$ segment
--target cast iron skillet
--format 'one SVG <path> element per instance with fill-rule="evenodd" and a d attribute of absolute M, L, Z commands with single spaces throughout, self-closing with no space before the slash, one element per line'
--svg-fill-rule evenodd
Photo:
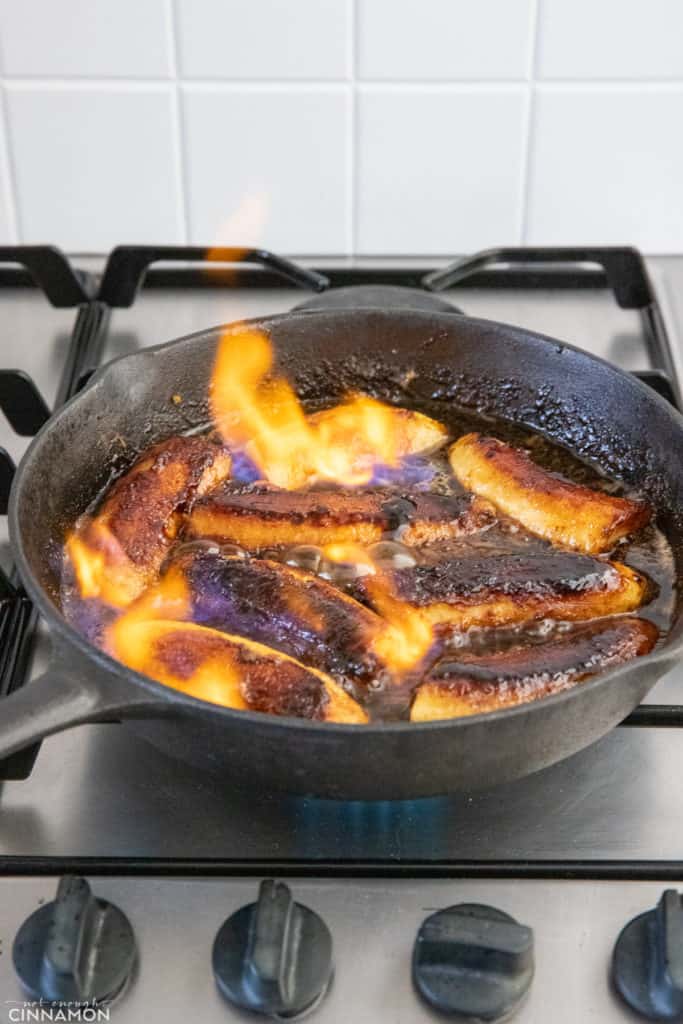
<path fill-rule="evenodd" d="M 58 576 L 64 532 L 108 480 L 114 462 L 121 468 L 152 443 L 207 420 L 207 388 L 217 343 L 223 331 L 240 330 L 235 325 L 203 332 L 117 360 L 101 370 L 85 390 L 58 412 L 33 441 L 16 475 L 11 498 L 10 529 L 16 562 L 27 590 L 50 626 L 54 645 L 53 663 L 43 677 L 1 702 L 0 757 L 49 734 L 83 722 L 117 718 L 166 753 L 218 773 L 228 785 L 239 779 L 252 785 L 339 798 L 413 798 L 492 784 L 530 773 L 570 755 L 603 735 L 635 708 L 657 680 L 675 662 L 683 644 L 680 596 L 671 635 L 655 651 L 557 696 L 509 710 L 457 720 L 421 724 L 399 723 L 358 727 L 310 722 L 229 710 L 188 697 L 129 670 L 89 644 L 64 621 L 58 605 Z M 521 329 L 453 314 L 418 310 L 336 309 L 290 313 L 251 322 L 273 338 L 281 365 L 304 399 L 337 398 L 350 387 L 374 391 L 392 402 L 414 404 L 433 396 L 529 424 L 641 490 L 659 511 L 659 520 L 674 547 L 679 581 L 683 562 L 683 420 L 667 403 L 634 378 L 574 348 Z"/>

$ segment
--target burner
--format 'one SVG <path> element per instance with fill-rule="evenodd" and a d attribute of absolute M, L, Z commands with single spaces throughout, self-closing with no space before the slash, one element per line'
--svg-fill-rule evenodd
<path fill-rule="evenodd" d="M 297 305 L 295 310 L 360 309 L 374 308 L 381 309 L 413 309 L 423 311 L 443 312 L 459 314 L 463 312 L 449 302 L 430 292 L 417 288 L 383 284 L 371 285 L 360 284 L 353 286 L 331 288 Z"/>

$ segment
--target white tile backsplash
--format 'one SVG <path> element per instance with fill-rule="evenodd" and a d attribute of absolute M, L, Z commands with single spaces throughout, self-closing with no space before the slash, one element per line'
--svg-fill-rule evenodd
<path fill-rule="evenodd" d="M 0 0 L 0 48 L 4 74 L 16 76 L 99 77 L 169 77 L 172 68 L 170 14 L 167 0 Z"/>
<path fill-rule="evenodd" d="M 608 80 L 652 80 L 683 79 L 683 3 L 679 0 L 539 0 L 539 78 L 546 79 Z"/>
<path fill-rule="evenodd" d="M 344 87 L 328 87 L 310 91 L 281 86 L 252 88 L 201 86 L 183 87 L 182 111 L 187 150 L 187 186 L 191 242 L 260 245 L 276 250 L 321 253 L 343 252 L 347 249 L 349 214 L 347 181 L 349 96 Z"/>
<path fill-rule="evenodd" d="M 532 44 L 532 11 L 534 0 L 431 0 L 360 0 L 357 7 L 358 25 L 358 73 L 360 78 L 372 80 L 426 81 L 523 79 L 527 78 Z"/>
<path fill-rule="evenodd" d="M 286 253 L 453 254 L 494 244 L 631 242 L 650 252 L 683 252 L 683 0 L 384 0 L 0 0 L 0 87 L 6 106 L 0 113 L 0 243 L 49 241 L 71 250 L 97 250 L 128 241 L 260 244 Z"/>
<path fill-rule="evenodd" d="M 342 80 L 348 77 L 350 69 L 350 51 L 348 39 L 352 0 L 219 0 L 177 0 L 180 71 L 184 77 L 242 80 Z"/>
<path fill-rule="evenodd" d="M 363 87 L 358 97 L 357 250 L 365 254 L 405 252 L 407 236 L 418 252 L 446 254 L 494 244 L 513 244 L 518 240 L 521 215 L 524 122 L 526 99 L 523 89 L 424 89 L 418 93 L 405 88 L 389 89 Z"/>
<path fill-rule="evenodd" d="M 533 244 L 608 244 L 631 243 L 660 253 L 683 248 L 683 135 L 682 131 L 683 85 L 669 88 L 653 87 L 646 91 L 631 87 L 538 87 L 533 130 L 535 144 L 531 160 L 527 240 Z"/>
<path fill-rule="evenodd" d="M 11 84 L 6 86 L 9 129 L 14 167 L 18 220 L 22 241 L 29 243 L 53 242 L 68 250 L 102 250 L 118 243 L 172 242 L 181 235 L 179 173 L 172 142 L 171 86 L 89 85 L 85 87 Z"/>

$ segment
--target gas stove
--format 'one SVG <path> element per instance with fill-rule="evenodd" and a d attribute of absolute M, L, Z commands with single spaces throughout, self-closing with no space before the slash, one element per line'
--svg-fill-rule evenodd
<path fill-rule="evenodd" d="M 338 803 L 229 789 L 152 749 L 113 722 L 76 728 L 0 764 L 0 1021 L 88 1019 L 220 1022 L 253 1019 L 245 1007 L 280 1017 L 309 1011 L 319 1021 L 427 1021 L 458 1003 L 462 1019 L 499 1019 L 513 1011 L 520 1022 L 634 1020 L 616 986 L 642 1011 L 672 1014 L 683 1006 L 683 912 L 676 896 L 662 894 L 683 881 L 683 792 L 680 788 L 683 666 L 666 676 L 621 728 L 575 757 L 524 780 L 453 797 L 394 803 Z M 0 512 L 4 512 L 13 466 L 48 413 L 82 387 L 96 367 L 117 356 L 219 323 L 330 301 L 372 304 L 375 288 L 420 288 L 409 301 L 438 301 L 470 314 L 520 325 L 567 340 L 640 376 L 676 405 L 683 366 L 683 256 L 644 260 L 630 249 L 497 250 L 441 267 L 428 260 L 310 260 L 297 266 L 263 251 L 122 247 L 106 258 L 66 257 L 47 247 L 0 248 L 0 407 Z M 13 572 L 4 519 L 0 520 L 0 698 L 29 682 L 45 665 L 49 642 Z M 96 1019 L 74 1005 L 85 983 L 105 1000 Z M 622 933 L 612 969 L 614 945 L 627 921 L 660 907 Z"/>

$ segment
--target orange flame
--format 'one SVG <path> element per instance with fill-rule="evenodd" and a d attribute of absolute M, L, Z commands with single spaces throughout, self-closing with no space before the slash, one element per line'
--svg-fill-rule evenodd
<path fill-rule="evenodd" d="M 261 332 L 245 327 L 242 332 L 226 334 L 219 345 L 210 391 L 212 416 L 228 447 L 243 449 L 256 464 L 266 480 L 282 488 L 295 489 L 320 481 L 333 481 L 348 486 L 359 486 L 369 483 L 379 463 L 395 468 L 406 455 L 436 447 L 445 440 L 446 432 L 441 425 L 418 413 L 389 406 L 365 395 L 353 394 L 344 402 L 330 409 L 311 415 L 305 413 L 293 389 L 284 378 L 269 376 L 273 363 L 272 345 Z"/>
<path fill-rule="evenodd" d="M 95 520 L 87 524 L 83 533 L 72 531 L 67 538 L 65 548 L 73 570 L 81 597 L 99 599 L 115 608 L 125 608 L 142 590 L 145 582 L 139 570 L 127 557 L 116 539 L 105 524 Z"/>
<path fill-rule="evenodd" d="M 367 586 L 376 610 L 387 623 L 387 627 L 379 634 L 374 643 L 375 652 L 391 671 L 399 675 L 417 669 L 432 648 L 435 642 L 433 627 L 419 611 L 408 604 L 396 598 L 386 580 L 381 576 L 375 576 L 368 582 Z"/>
<path fill-rule="evenodd" d="M 214 242 L 207 251 L 207 261 L 214 266 L 222 261 L 222 250 L 229 248 L 235 251 L 234 264 L 224 264 L 221 270 L 223 276 L 229 281 L 237 281 L 237 265 L 253 250 L 264 245 L 266 225 L 269 219 L 270 195 L 264 188 L 255 185 L 242 195 L 237 203 L 222 219 L 214 237 Z M 245 304 L 244 314 L 240 313 L 240 303 L 238 292 L 231 303 L 235 318 L 247 314 L 248 305 Z M 207 273 L 212 272 L 209 266 Z"/>
<path fill-rule="evenodd" d="M 307 415 L 289 382 L 273 374 L 272 345 L 262 333 L 245 326 L 224 336 L 217 353 L 210 393 L 212 416 L 229 448 L 243 450 L 259 468 L 263 478 L 276 487 L 295 489 L 318 482 L 333 482 L 356 487 L 370 482 L 378 464 L 396 468 L 407 455 L 432 450 L 446 440 L 445 427 L 418 413 L 390 406 L 362 394 L 350 394 L 342 403 L 321 412 Z M 190 649 L 202 644 L 207 656 L 196 664 L 181 687 L 216 701 L 221 687 L 237 702 L 237 676 L 227 664 L 220 671 L 220 659 L 225 657 L 225 639 L 219 641 L 192 623 L 192 600 L 188 582 L 179 566 L 171 567 L 158 579 L 159 564 L 151 568 L 132 562 L 103 519 L 83 520 L 67 539 L 66 549 L 82 598 L 100 600 L 122 612 L 107 630 L 106 648 L 123 662 L 174 686 L 190 662 Z M 419 668 L 434 645 L 433 627 L 418 611 L 399 600 L 393 591 L 390 577 L 365 549 L 358 545 L 332 544 L 323 553 L 328 563 L 361 567 L 369 597 L 385 624 L 373 642 L 375 652 L 393 675 L 400 676 Z M 316 631 L 324 627 L 304 590 L 295 597 L 297 612 Z M 169 676 L 160 653 L 173 637 L 173 672 Z M 169 632 L 169 622 L 179 627 Z"/>
<path fill-rule="evenodd" d="M 180 567 L 172 565 L 161 577 L 128 606 L 110 626 L 107 632 L 106 648 L 121 660 L 126 661 L 121 652 L 125 653 L 138 634 L 133 630 L 136 625 L 150 621 L 170 620 L 180 622 L 190 618 L 192 609 L 190 587 Z"/>
<path fill-rule="evenodd" d="M 192 623 L 142 617 L 131 620 L 126 615 L 111 628 L 107 642 L 112 655 L 129 667 L 173 688 L 209 702 L 239 709 L 248 708 L 240 689 L 242 674 L 234 659 L 234 640 L 216 631 Z M 123 618 L 127 620 L 122 629 Z"/>
<path fill-rule="evenodd" d="M 124 664 L 167 685 L 209 702 L 237 708 L 247 708 L 239 689 L 240 673 L 230 660 L 231 644 L 218 633 L 188 622 L 192 609 L 190 587 L 181 567 L 171 565 L 164 574 L 126 609 L 108 628 L 105 639 L 105 649 Z"/>
<path fill-rule="evenodd" d="M 351 544 L 332 544 L 323 549 L 324 556 L 327 560 L 339 563 L 349 563 L 363 567 L 366 571 L 365 587 L 377 612 L 383 619 L 386 625 L 373 642 L 373 651 L 392 673 L 399 676 L 416 669 L 436 643 L 433 626 L 419 611 L 395 596 L 389 575 L 380 569 L 367 550 L 360 546 Z"/>
<path fill-rule="evenodd" d="M 181 567 L 172 564 L 161 577 L 135 600 L 116 621 L 115 626 L 125 630 L 127 625 L 138 621 L 171 619 L 177 621 L 187 620 L 190 616 L 192 609 L 190 586 Z"/>
<path fill-rule="evenodd" d="M 263 187 L 255 186 L 241 196 L 237 204 L 223 219 L 215 237 L 215 244 L 209 251 L 209 260 L 223 247 L 234 247 L 236 239 L 242 243 L 245 253 L 249 249 L 263 245 L 270 207 L 270 195 Z"/>

